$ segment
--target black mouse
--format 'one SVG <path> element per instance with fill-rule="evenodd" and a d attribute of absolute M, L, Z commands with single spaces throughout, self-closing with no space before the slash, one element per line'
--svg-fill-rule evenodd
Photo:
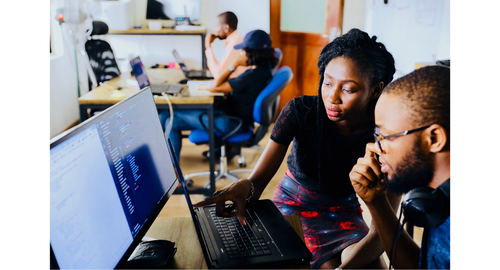
<path fill-rule="evenodd" d="M 184 80 L 180 80 L 179 83 L 182 84 L 187 84 L 188 80 L 189 79 L 182 79 Z"/>

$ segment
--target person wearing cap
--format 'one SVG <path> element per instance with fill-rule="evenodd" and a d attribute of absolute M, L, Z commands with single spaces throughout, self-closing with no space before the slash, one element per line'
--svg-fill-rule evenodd
<path fill-rule="evenodd" d="M 209 89 L 212 92 L 226 93 L 225 99 L 214 107 L 214 115 L 226 115 L 238 117 L 243 120 L 242 128 L 245 132 L 254 123 L 253 116 L 253 108 L 255 101 L 260 93 L 272 79 L 271 68 L 277 65 L 278 60 L 275 56 L 275 52 L 269 34 L 261 30 L 255 30 L 248 33 L 244 38 L 243 42 L 234 46 L 235 49 L 242 49 L 237 58 L 228 64 L 228 67 L 221 71 L 220 77 L 215 78 Z M 174 110 L 174 116 L 171 130 L 169 136 L 172 142 L 175 151 L 179 157 L 182 145 L 182 130 L 204 129 L 199 119 L 200 115 L 207 112 L 203 109 L 199 110 Z M 214 127 L 217 132 L 228 133 L 237 127 L 238 122 L 224 117 L 214 117 Z M 168 110 L 165 110 L 160 113 L 160 119 L 166 119 L 162 125 L 167 126 L 170 120 L 170 114 Z M 230 75 L 235 71 L 237 67 L 246 67 L 246 71 L 237 77 L 231 79 Z M 208 117 L 202 117 L 204 124 L 208 127 Z"/>
<path fill-rule="evenodd" d="M 238 19 L 236 15 L 232 12 L 228 11 L 218 15 L 218 20 L 213 33 L 208 33 L 205 38 L 205 53 L 208 67 L 214 78 L 218 78 L 225 69 L 238 58 L 241 51 L 240 49 L 235 49 L 234 46 L 242 42 L 243 38 L 237 29 Z M 212 48 L 212 44 L 216 39 L 225 40 L 225 47 L 224 54 L 219 62 L 216 58 Z M 230 76 L 230 78 L 236 77 L 243 73 L 247 68 L 243 66 L 239 66 Z"/>

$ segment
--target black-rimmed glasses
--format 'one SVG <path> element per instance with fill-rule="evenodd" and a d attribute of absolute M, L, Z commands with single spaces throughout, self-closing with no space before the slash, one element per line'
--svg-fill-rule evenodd
<path fill-rule="evenodd" d="M 402 132 L 390 135 L 385 136 L 381 134 L 380 133 L 380 129 L 377 127 L 375 127 L 374 134 L 375 140 L 377 141 L 378 145 L 380 148 L 381 152 L 385 152 L 384 151 L 382 148 L 381 142 L 382 140 L 392 138 L 404 136 L 415 132 L 423 130 L 431 126 L 433 124 L 429 125 L 414 129 L 410 130 L 406 130 Z"/>

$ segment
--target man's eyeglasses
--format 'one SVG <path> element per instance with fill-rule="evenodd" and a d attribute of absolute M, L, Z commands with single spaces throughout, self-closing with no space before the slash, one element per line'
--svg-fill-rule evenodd
<path fill-rule="evenodd" d="M 406 130 L 402 132 L 390 135 L 385 136 L 381 134 L 380 133 L 380 129 L 377 127 L 375 127 L 374 134 L 375 140 L 377 141 L 378 145 L 380 148 L 381 152 L 385 152 L 384 151 L 382 148 L 381 141 L 385 139 L 394 138 L 403 136 L 419 131 L 423 130 L 431 126 L 433 124 L 429 125 L 414 129 L 410 130 Z"/>

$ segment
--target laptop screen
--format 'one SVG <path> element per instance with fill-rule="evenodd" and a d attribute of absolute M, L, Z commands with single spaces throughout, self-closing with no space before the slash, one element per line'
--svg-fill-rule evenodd
<path fill-rule="evenodd" d="M 184 63 L 183 60 L 175 49 L 174 48 L 173 52 L 172 52 L 177 62 L 181 68 L 183 72 L 187 75 L 186 73 L 188 72 L 187 68 Z"/>
<path fill-rule="evenodd" d="M 142 62 L 139 57 L 136 57 L 130 60 L 132 71 L 139 85 L 140 89 L 142 89 L 150 85 L 150 83 L 146 73 L 145 68 Z"/>
<path fill-rule="evenodd" d="M 74 268 L 81 269 L 105 269 L 114 268 L 125 261 L 142 238 L 178 184 L 151 91 L 147 88 L 97 115 L 51 141 L 50 160 L 50 245 L 58 267 L 62 269 Z"/>

